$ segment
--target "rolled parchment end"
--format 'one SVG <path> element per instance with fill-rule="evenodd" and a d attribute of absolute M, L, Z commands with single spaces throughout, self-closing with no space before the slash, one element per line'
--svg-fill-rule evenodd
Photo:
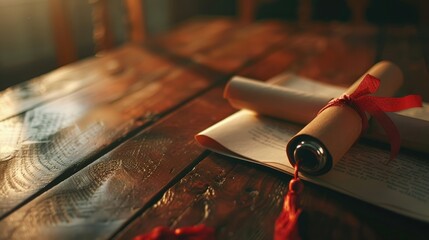
<path fill-rule="evenodd" d="M 224 92 L 224 96 L 234 108 L 241 109 L 249 109 L 261 114 L 303 124 L 306 124 L 314 118 L 319 110 L 329 102 L 330 98 L 323 96 L 317 96 L 307 93 L 289 89 L 281 86 L 271 85 L 242 77 L 234 76 L 226 86 Z"/>
<path fill-rule="evenodd" d="M 290 162 L 293 166 L 298 159 L 300 162 L 301 172 L 311 175 L 320 175 L 328 172 L 356 141 L 360 136 L 362 129 L 362 121 L 361 117 L 357 111 L 351 107 L 346 105 L 328 107 L 323 111 L 290 140 L 287 146 L 287 154 Z M 384 61 L 375 65 L 370 69 L 349 88 L 343 93 L 349 95 L 354 92 L 366 74 L 370 74 L 379 79 L 380 79 L 380 86 L 374 96 L 383 96 L 387 97 L 392 96 L 399 88 L 403 81 L 403 77 L 402 73 L 398 67 L 392 63 Z M 322 149 L 320 152 L 313 149 Z M 307 142 L 311 142 L 310 146 Z"/>

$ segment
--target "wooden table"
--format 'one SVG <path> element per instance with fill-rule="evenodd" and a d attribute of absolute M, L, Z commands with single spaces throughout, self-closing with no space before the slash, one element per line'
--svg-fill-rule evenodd
<path fill-rule="evenodd" d="M 222 97 L 222 90 L 226 81 L 236 74 L 265 81 L 286 70 L 321 81 L 345 86 L 353 82 L 373 64 L 382 59 L 395 61 L 404 70 L 406 82 L 400 93 L 419 93 L 429 102 L 429 35 L 426 30 L 408 26 L 396 27 L 354 26 L 338 24 L 316 24 L 305 26 L 274 22 L 262 22 L 242 26 L 228 19 L 196 19 L 142 46 L 125 46 L 89 59 L 72 64 L 2 92 L 0 98 L 0 239 L 130 239 L 157 226 L 180 227 L 202 223 L 215 228 L 217 239 L 272 239 L 274 222 L 280 211 L 290 176 L 259 166 L 215 154 L 199 146 L 194 139 L 195 134 L 235 112 Z M 348 196 L 307 183 L 303 195 L 303 205 L 307 213 L 307 219 L 301 230 L 305 239 L 429 239 L 429 225 L 388 211 Z"/>

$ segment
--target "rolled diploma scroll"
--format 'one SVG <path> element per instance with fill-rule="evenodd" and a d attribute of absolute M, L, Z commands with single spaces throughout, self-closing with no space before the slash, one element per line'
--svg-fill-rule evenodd
<path fill-rule="evenodd" d="M 303 138 L 312 140 L 321 145 L 327 150 L 328 157 L 323 168 L 319 169 L 316 166 L 316 171 L 311 170 L 312 166 L 303 169 L 304 172 L 315 175 L 322 174 L 330 170 L 335 163 L 341 158 L 357 139 L 360 135 L 362 126 L 359 114 L 353 109 L 347 106 L 334 106 L 324 110 L 321 114 L 317 115 L 318 111 L 330 100 L 326 97 L 319 97 L 294 91 L 284 89 L 280 92 L 273 91 L 270 95 L 265 92 L 264 96 L 258 96 L 262 91 L 255 89 L 248 91 L 248 95 L 240 92 L 234 88 L 234 83 L 231 83 L 226 87 L 224 95 L 234 107 L 253 110 L 259 113 L 301 123 L 310 123 L 299 132 L 296 136 L 292 138 L 288 145 L 288 156 L 291 164 L 295 164 L 293 151 Z M 349 95 L 355 90 L 362 80 L 364 76 L 368 73 L 380 79 L 381 81 L 380 87 L 374 95 L 379 96 L 392 96 L 401 85 L 403 80 L 402 73 L 398 67 L 392 63 L 384 61 L 375 65 L 352 85 L 345 93 Z M 272 86 L 266 86 L 270 88 L 277 88 Z"/>
<path fill-rule="evenodd" d="M 230 81 L 225 88 L 224 92 L 224 96 L 234 108 L 241 109 L 248 109 L 256 112 L 260 114 L 278 118 L 298 123 L 305 124 L 309 123 L 317 115 L 318 111 L 326 105 L 331 99 L 331 97 L 319 95 L 317 95 L 283 87 L 250 80 L 237 76 Z"/>
<path fill-rule="evenodd" d="M 362 118 L 356 110 L 346 104 L 339 106 L 332 106 L 321 112 L 295 136 L 289 142 L 286 149 L 289 160 L 293 166 L 297 160 L 301 161 L 301 170 L 307 174 L 318 175 L 328 172 L 335 164 L 350 148 L 354 144 L 361 134 L 362 130 Z M 380 87 L 373 95 L 386 97 L 393 96 L 402 84 L 403 80 L 402 74 L 399 68 L 394 64 L 387 62 L 382 62 L 377 64 L 370 69 L 350 87 L 345 91 L 344 95 L 351 95 L 356 89 L 366 74 L 368 73 L 380 79 Z"/>

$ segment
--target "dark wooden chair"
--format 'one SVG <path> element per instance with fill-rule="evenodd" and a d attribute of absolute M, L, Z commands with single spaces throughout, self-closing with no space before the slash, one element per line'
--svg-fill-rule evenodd
<path fill-rule="evenodd" d="M 57 61 L 60 66 L 70 63 L 77 60 L 76 47 L 73 38 L 72 31 L 65 7 L 64 0 L 49 0 L 56 52 Z M 114 47 L 114 38 L 109 23 L 107 7 L 107 0 L 88 0 L 88 4 L 92 6 L 93 37 L 95 46 L 95 51 L 98 52 L 109 49 Z M 126 11 L 126 19 L 128 26 L 128 41 L 134 43 L 141 44 L 147 36 L 146 29 L 144 11 L 143 0 L 123 0 Z M 256 19 L 258 8 L 262 2 L 261 0 L 237 0 L 237 18 L 243 24 L 248 24 L 252 22 Z M 365 15 L 371 0 L 346 0 L 346 4 L 350 10 L 350 22 L 354 24 L 365 24 L 367 20 Z M 312 21 L 313 14 L 315 10 L 314 1 L 310 0 L 299 0 L 297 10 L 297 21 L 301 23 L 307 23 Z M 424 24 L 429 22 L 429 17 L 424 13 L 424 9 L 429 5 L 428 1 L 418 0 L 409 0 L 408 2 L 420 10 L 420 22 Z"/>
<path fill-rule="evenodd" d="M 244 23 L 248 23 L 252 22 L 255 18 L 258 6 L 260 1 L 258 0 L 238 0 L 239 17 L 240 21 Z M 365 11 L 368 5 L 369 0 L 347 0 L 347 4 L 351 11 L 351 17 L 352 17 L 351 21 L 354 23 L 360 24 L 365 22 Z M 313 8 L 311 0 L 299 0 L 298 9 L 297 8 L 298 14 L 298 22 L 305 23 L 311 21 L 312 17 Z"/>
<path fill-rule="evenodd" d="M 49 0 L 54 41 L 55 45 L 57 62 L 59 66 L 68 64 L 77 60 L 76 47 L 73 38 L 72 30 L 64 0 Z M 108 15 L 108 5 L 107 0 L 88 0 L 88 4 L 91 4 L 92 10 L 93 37 L 95 46 L 95 51 L 98 52 L 109 49 L 114 48 L 114 38 L 110 27 Z M 144 40 L 146 36 L 146 28 L 143 7 L 143 0 L 123 0 L 126 12 L 128 28 L 128 40 L 132 43 L 141 44 Z M 237 0 L 238 8 L 238 18 L 243 23 L 249 23 L 253 21 L 257 4 L 257 0 Z"/>
<path fill-rule="evenodd" d="M 429 26 L 429 15 L 425 13 L 429 6 L 429 1 L 421 0 L 382 1 L 368 0 L 338 0 L 334 1 L 318 0 L 298 0 L 297 13 L 297 21 L 301 23 L 307 23 L 314 20 L 314 16 L 319 14 L 327 8 L 332 8 L 333 4 L 343 3 L 348 8 L 350 16 L 348 21 L 353 24 L 365 24 L 368 20 L 367 12 L 372 5 L 376 5 L 377 11 L 381 18 L 386 17 L 386 16 L 382 16 L 387 13 L 392 16 L 387 16 L 389 18 L 397 18 L 396 13 L 398 12 L 391 12 L 393 8 L 397 8 L 393 11 L 403 11 L 402 7 L 411 8 L 415 11 L 417 23 L 424 26 Z M 272 1 L 256 0 L 238 0 L 239 17 L 242 23 L 250 23 L 255 19 L 258 14 L 258 7 Z M 318 9 L 321 5 L 325 6 L 324 9 Z M 381 19 L 384 21 L 389 21 L 389 19 Z M 407 16 L 408 18 L 412 18 L 411 16 Z M 394 6 L 389 6 L 389 4 Z"/>
<path fill-rule="evenodd" d="M 76 47 L 73 40 L 73 36 L 64 1 L 60 0 L 49 0 L 54 41 L 56 50 L 56 56 L 59 67 L 77 60 Z M 113 43 L 114 41 L 112 31 L 109 24 L 107 9 L 107 0 L 89 0 L 89 2 L 92 6 L 93 32 L 93 36 L 96 53 L 114 47 Z M 128 37 L 129 42 L 140 44 L 142 43 L 145 37 L 145 27 L 142 2 L 141 0 L 123 0 L 127 11 Z"/>

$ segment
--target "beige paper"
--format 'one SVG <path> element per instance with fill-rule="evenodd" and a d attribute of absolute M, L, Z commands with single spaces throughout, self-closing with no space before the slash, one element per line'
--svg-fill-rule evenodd
<path fill-rule="evenodd" d="M 272 84 L 268 84 L 236 76 L 226 85 L 224 92 L 224 96 L 232 106 L 238 109 L 248 109 L 259 113 L 265 115 L 279 118 L 298 123 L 306 124 L 314 118 L 319 110 L 331 100 L 332 96 L 336 96 L 343 92 L 343 88 L 328 85 L 314 82 L 308 83 L 309 80 L 301 80 L 298 84 L 306 85 L 312 88 L 319 88 L 321 94 L 313 94 L 314 91 L 301 91 L 291 88 L 287 88 Z M 297 78 L 293 78 L 285 81 L 292 81 Z M 301 88 L 306 86 L 300 86 Z"/>

